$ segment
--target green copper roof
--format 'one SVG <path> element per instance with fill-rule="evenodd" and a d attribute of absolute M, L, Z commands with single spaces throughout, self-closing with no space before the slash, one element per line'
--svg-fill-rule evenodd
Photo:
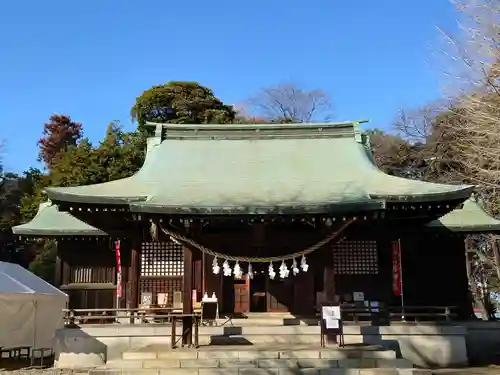
<path fill-rule="evenodd" d="M 156 137 L 149 140 L 149 148 L 145 163 L 139 172 L 132 177 L 102 184 L 65 188 L 48 188 L 47 193 L 52 200 L 80 203 L 105 204 L 130 204 L 131 210 L 139 212 L 202 213 L 255 213 L 328 212 L 343 208 L 350 210 L 361 205 L 363 209 L 384 207 L 385 202 L 404 201 L 426 202 L 468 198 L 473 190 L 471 186 L 459 186 L 428 183 L 389 176 L 378 169 L 367 154 L 357 123 L 323 124 L 235 125 L 206 125 L 162 124 L 156 125 Z"/>
<path fill-rule="evenodd" d="M 440 218 L 429 223 L 427 226 L 433 229 L 438 229 L 440 228 L 460 232 L 488 232 L 500 230 L 500 220 L 498 220 L 488 214 L 475 199 L 471 198 L 464 202 L 463 207 L 454 210 Z"/>
<path fill-rule="evenodd" d="M 108 234 L 78 219 L 66 212 L 60 212 L 57 206 L 49 201 L 40 204 L 38 212 L 30 222 L 13 227 L 12 228 L 13 233 L 18 235 L 33 236 L 56 236 L 60 235 L 73 236 L 106 236 Z"/>

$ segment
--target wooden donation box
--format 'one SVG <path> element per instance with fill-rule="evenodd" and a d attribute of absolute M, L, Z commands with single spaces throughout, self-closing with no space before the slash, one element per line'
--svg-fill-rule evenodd
<path fill-rule="evenodd" d="M 213 294 L 210 298 L 205 295 L 202 300 L 201 323 L 204 325 L 217 325 L 217 320 L 219 319 L 218 298 Z"/>
<path fill-rule="evenodd" d="M 320 321 L 321 333 L 321 347 L 325 349 L 328 336 L 332 336 L 335 342 L 340 346 L 344 346 L 343 327 L 340 308 L 340 305 L 336 304 L 323 304 L 321 308 L 321 317 Z"/>

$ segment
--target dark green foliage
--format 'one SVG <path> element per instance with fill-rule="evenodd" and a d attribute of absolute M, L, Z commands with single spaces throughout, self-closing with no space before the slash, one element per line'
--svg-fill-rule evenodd
<path fill-rule="evenodd" d="M 39 171 L 35 170 L 31 170 L 20 176 L 13 174 L 5 174 L 0 181 L 0 260 L 4 261 L 17 263 L 27 267 L 33 256 L 30 245 L 17 239 L 13 234 L 10 228 L 14 225 L 19 224 L 23 219 L 23 213 L 20 209 L 24 196 L 29 196 L 26 194 L 33 194 L 34 190 L 34 182 Z"/>
<path fill-rule="evenodd" d="M 101 183 L 131 176 L 140 168 L 144 161 L 145 149 L 145 140 L 140 133 L 126 133 L 115 123 L 111 123 L 108 127 L 105 137 L 96 148 L 87 139 L 83 139 L 77 146 L 69 147 L 66 152 L 59 154 L 50 174 L 51 185 L 58 186 L 74 186 Z"/>
<path fill-rule="evenodd" d="M 35 257 L 29 265 L 28 269 L 36 275 L 53 284 L 55 275 L 55 265 L 57 253 L 57 243 L 52 240 L 44 240 L 34 246 L 38 247 L 37 252 Z"/>
<path fill-rule="evenodd" d="M 136 99 L 136 103 L 131 110 L 131 118 L 138 123 L 139 129 L 143 129 L 144 122 L 206 124 L 213 123 L 232 123 L 235 118 L 236 113 L 233 107 L 225 104 L 215 96 L 212 90 L 195 82 L 189 82 L 171 81 L 166 84 L 154 86 L 144 92 Z"/>

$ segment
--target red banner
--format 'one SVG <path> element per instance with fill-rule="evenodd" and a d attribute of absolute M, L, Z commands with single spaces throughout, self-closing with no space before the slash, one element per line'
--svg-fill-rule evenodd
<path fill-rule="evenodd" d="M 120 241 L 118 240 L 116 241 L 115 242 L 115 248 L 116 264 L 117 284 L 117 297 L 121 298 L 122 296 L 122 289 L 121 260 L 120 245 Z"/>
<path fill-rule="evenodd" d="M 402 296 L 402 280 L 401 257 L 401 250 L 399 241 L 393 241 L 392 244 L 392 286 L 394 295 L 398 296 Z"/>

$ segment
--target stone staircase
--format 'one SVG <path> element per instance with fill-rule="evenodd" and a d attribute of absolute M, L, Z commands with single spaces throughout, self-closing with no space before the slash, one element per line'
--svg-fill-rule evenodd
<path fill-rule="evenodd" d="M 121 359 L 107 362 L 106 366 L 91 370 L 89 374 L 94 375 L 121 374 L 158 375 L 295 375 L 303 374 L 316 375 L 409 375 L 415 371 L 410 362 L 396 356 L 396 352 L 377 346 L 347 346 L 343 348 L 329 348 L 323 349 L 313 345 L 270 344 L 272 345 L 224 346 L 203 346 L 198 349 L 173 349 L 164 345 L 151 345 L 137 350 L 124 352 Z"/>

